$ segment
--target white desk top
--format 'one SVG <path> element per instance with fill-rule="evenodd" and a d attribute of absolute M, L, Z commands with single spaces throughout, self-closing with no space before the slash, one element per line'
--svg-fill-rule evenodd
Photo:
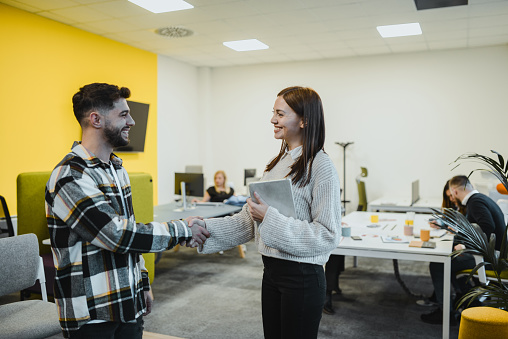
<path fill-rule="evenodd" d="M 416 203 L 411 206 L 411 202 L 409 198 L 397 197 L 383 197 L 368 203 L 368 211 L 377 211 L 375 210 L 384 211 L 410 212 L 428 213 L 432 213 L 431 208 L 440 209 L 442 204 L 442 198 L 437 197 L 427 198 L 423 198 L 419 199 Z"/>
<path fill-rule="evenodd" d="M 403 232 L 403 227 L 405 219 L 405 214 L 399 213 L 354 212 L 344 217 L 342 221 L 348 224 L 351 228 L 351 234 L 361 236 L 362 240 L 354 240 L 350 237 L 344 237 L 341 241 L 339 248 L 345 248 L 395 252 L 404 253 L 446 256 L 450 254 L 452 250 L 453 236 L 447 235 L 440 238 L 433 238 L 430 240 L 436 243 L 436 249 L 409 247 L 409 243 L 386 243 L 382 241 L 381 236 L 397 236 L 404 237 Z M 416 214 L 414 222 L 414 234 L 419 234 L 421 228 L 429 228 L 428 219 L 432 216 L 429 214 Z M 371 223 L 370 216 L 374 214 L 379 216 L 379 221 L 376 225 Z M 408 241 L 421 239 L 411 236 L 406 238 Z"/>

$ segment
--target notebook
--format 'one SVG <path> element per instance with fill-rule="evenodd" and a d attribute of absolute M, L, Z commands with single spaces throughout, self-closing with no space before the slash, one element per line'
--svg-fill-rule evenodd
<path fill-rule="evenodd" d="M 276 208 L 284 216 L 296 218 L 296 214 L 295 209 L 292 191 L 291 180 L 289 179 L 279 179 L 281 180 L 263 181 L 253 182 L 249 184 L 249 192 L 251 197 L 254 202 L 258 202 L 254 195 L 254 192 L 258 193 L 263 200 L 270 206 Z"/>

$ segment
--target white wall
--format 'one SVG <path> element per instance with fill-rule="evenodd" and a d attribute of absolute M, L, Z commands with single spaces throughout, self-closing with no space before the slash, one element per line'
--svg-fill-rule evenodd
<path fill-rule="evenodd" d="M 202 143 L 201 134 L 203 127 L 200 122 L 198 105 L 199 91 L 199 73 L 197 68 L 159 55 L 158 60 L 158 191 L 158 204 L 169 203 L 174 197 L 174 172 L 184 172 L 185 165 L 194 165 L 203 163 L 200 155 L 201 149 L 200 144 Z"/>
<path fill-rule="evenodd" d="M 269 121 L 276 94 L 286 86 L 301 85 L 313 87 L 322 96 L 326 118 L 326 140 L 325 149 L 334 161 L 342 181 L 342 149 L 334 142 L 355 141 L 347 150 L 347 198 L 353 201 L 347 211 L 356 208 L 358 198 L 354 178 L 360 171 L 359 166 L 368 167 L 367 190 L 368 199 L 373 200 L 385 194 L 410 197 L 411 181 L 419 178 L 421 197 L 440 197 L 445 180 L 456 174 L 469 173 L 471 166 L 462 166 L 452 172 L 449 163 L 465 152 L 487 153 L 494 149 L 508 156 L 507 130 L 508 122 L 508 46 L 499 47 L 364 57 L 319 61 L 220 68 L 213 69 L 211 82 L 213 123 L 209 128 L 225 131 L 223 135 L 215 134 L 211 140 L 214 154 L 210 167 L 224 169 L 235 183 L 243 181 L 243 169 L 253 167 L 261 170 L 271 157 L 277 154 L 281 144 L 273 139 L 273 130 Z"/>
<path fill-rule="evenodd" d="M 173 192 L 173 171 L 184 169 L 184 165 L 202 163 L 210 184 L 214 172 L 219 169 L 225 170 L 237 191 L 242 189 L 244 168 L 256 168 L 260 174 L 267 162 L 278 153 L 281 143 L 273 139 L 273 129 L 269 121 L 276 94 L 286 86 L 300 85 L 313 87 L 322 97 L 326 118 L 326 138 L 325 149 L 333 160 L 342 179 L 343 158 L 342 149 L 334 142 L 355 141 L 347 150 L 347 198 L 352 201 L 347 211 L 356 208 L 358 198 L 354 179 L 362 166 L 368 167 L 367 190 L 368 199 L 373 200 L 385 194 L 410 197 L 411 180 L 419 179 L 421 195 L 425 197 L 440 197 L 445 180 L 456 174 L 467 173 L 475 166 L 466 164 L 453 171 L 449 164 L 458 156 L 466 152 L 488 154 L 492 148 L 508 157 L 508 146 L 506 135 L 508 123 L 508 46 L 485 48 L 350 58 L 332 60 L 205 69 L 199 69 L 163 57 L 159 57 L 159 203 L 165 203 Z M 472 180 L 481 180 L 480 175 L 473 175 Z"/>

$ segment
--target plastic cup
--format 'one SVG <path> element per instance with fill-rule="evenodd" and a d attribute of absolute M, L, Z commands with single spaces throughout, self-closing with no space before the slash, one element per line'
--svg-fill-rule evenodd
<path fill-rule="evenodd" d="M 413 236 L 413 225 L 405 225 L 404 228 L 404 235 L 407 236 Z"/>
<path fill-rule="evenodd" d="M 379 221 L 379 215 L 371 215 L 370 219 L 372 223 L 378 223 Z"/>
<path fill-rule="evenodd" d="M 429 241 L 430 239 L 430 229 L 421 229 L 420 232 L 420 237 L 422 241 Z"/>
<path fill-rule="evenodd" d="M 406 224 L 409 225 L 414 225 L 415 212 L 406 212 Z"/>
<path fill-rule="evenodd" d="M 342 236 L 345 237 L 350 237 L 351 235 L 351 227 L 349 226 L 342 226 Z"/>

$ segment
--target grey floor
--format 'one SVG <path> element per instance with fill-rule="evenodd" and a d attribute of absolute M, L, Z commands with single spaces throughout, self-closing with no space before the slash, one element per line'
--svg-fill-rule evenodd
<path fill-rule="evenodd" d="M 153 289 L 155 300 L 153 313 L 145 318 L 145 330 L 152 332 L 191 339 L 263 338 L 261 315 L 260 292 L 262 272 L 261 256 L 255 250 L 255 246 L 252 242 L 247 244 L 246 258 L 241 260 L 236 249 L 227 251 L 223 254 L 198 255 L 194 249 L 182 248 L 178 252 L 170 251 L 165 252 L 156 267 Z M 420 314 L 430 310 L 426 307 L 418 306 L 413 298 L 407 296 L 394 278 L 392 260 L 359 258 L 359 267 L 353 268 L 352 258 L 346 257 L 346 269 L 340 279 L 340 286 L 344 294 L 355 301 L 351 302 L 335 301 L 336 315 L 323 314 L 318 337 L 322 339 L 341 338 L 409 338 L 413 339 L 441 338 L 442 329 L 440 325 L 429 325 L 420 321 Z M 429 294 L 432 290 L 427 263 L 402 261 L 399 264 L 403 279 L 413 292 L 420 294 Z M 458 338 L 458 326 L 451 326 L 450 331 L 450 339 Z M 11 301 L 15 296 L 0 297 L 0 304 Z M 62 337 L 55 335 L 53 339 Z"/>

